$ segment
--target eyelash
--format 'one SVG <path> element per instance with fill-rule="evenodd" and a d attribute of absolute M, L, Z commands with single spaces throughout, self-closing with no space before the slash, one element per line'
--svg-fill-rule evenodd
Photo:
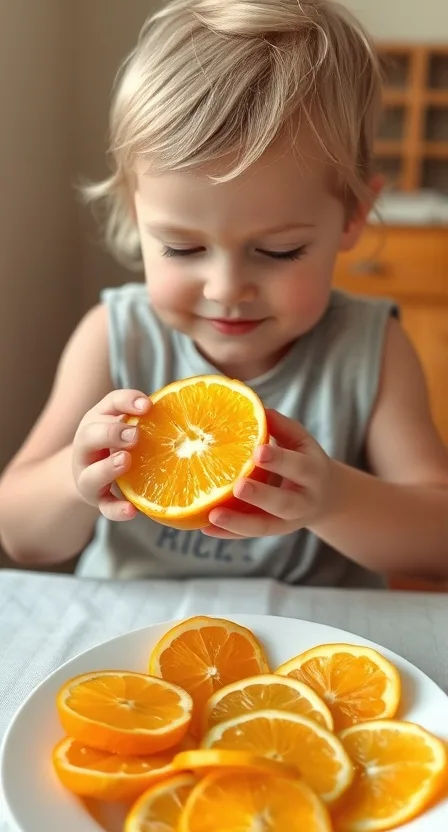
<path fill-rule="evenodd" d="M 258 252 L 272 259 L 279 260 L 286 260 L 293 261 L 301 259 L 306 252 L 308 246 L 302 246 L 292 250 L 284 252 L 270 252 L 262 250 L 258 250 Z M 186 249 L 176 249 L 169 247 L 165 247 L 162 253 L 162 256 L 167 257 L 183 257 L 192 256 L 201 253 L 202 248 Z"/>

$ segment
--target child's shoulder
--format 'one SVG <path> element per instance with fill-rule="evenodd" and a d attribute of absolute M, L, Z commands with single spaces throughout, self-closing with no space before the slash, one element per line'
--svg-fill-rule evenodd
<path fill-rule="evenodd" d="M 123 337 L 128 333 L 133 333 L 133 336 L 150 337 L 155 333 L 159 335 L 162 331 L 165 335 L 171 331 L 160 319 L 153 309 L 146 284 L 137 282 L 130 282 L 117 287 L 108 287 L 102 290 L 100 297 L 101 305 L 105 307 L 109 323 L 109 331 L 112 336 L 115 332 Z"/>
<path fill-rule="evenodd" d="M 329 305 L 323 318 L 319 323 L 317 327 L 319 339 L 324 345 L 330 344 L 334 350 L 338 343 L 344 352 L 349 348 L 365 348 L 369 346 L 369 342 L 380 346 L 386 335 L 390 318 L 400 318 L 399 308 L 394 300 L 384 297 L 371 297 L 352 294 L 334 289 L 331 293 Z"/>
<path fill-rule="evenodd" d="M 348 320 L 358 321 L 361 315 L 363 319 L 379 317 L 384 315 L 389 316 L 399 317 L 399 308 L 396 302 L 392 299 L 385 296 L 371 296 L 354 294 L 337 289 L 333 289 L 330 296 L 330 301 L 328 309 L 329 316 L 333 315 L 344 316 Z"/>
<path fill-rule="evenodd" d="M 108 308 L 116 308 L 120 307 L 129 309 L 134 308 L 143 308 L 150 309 L 150 302 L 147 288 L 145 283 L 136 281 L 126 283 L 119 286 L 107 287 L 102 290 L 100 296 L 101 303 Z"/>

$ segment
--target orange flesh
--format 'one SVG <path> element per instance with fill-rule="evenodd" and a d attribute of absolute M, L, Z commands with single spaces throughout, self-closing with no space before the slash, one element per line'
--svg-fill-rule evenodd
<path fill-rule="evenodd" d="M 157 507 L 187 509 L 207 499 L 212 499 L 216 488 L 232 487 L 244 465 L 250 462 L 254 449 L 266 439 L 260 435 L 260 427 L 253 401 L 237 391 L 220 385 L 197 382 L 165 395 L 154 404 L 147 415 L 139 419 L 140 440 L 132 452 L 132 468 L 125 476 L 127 487 Z"/>
<path fill-rule="evenodd" d="M 254 679 L 250 685 L 244 686 L 226 694 L 225 698 L 216 703 L 208 712 L 207 726 L 212 727 L 213 725 L 251 711 L 271 709 L 292 712 L 313 719 L 324 727 L 332 728 L 323 714 L 314 708 L 312 703 L 294 689 L 281 683 L 281 676 L 278 683 L 274 682 L 275 677 L 271 677 L 273 681 L 267 684 L 264 676 L 259 683 Z"/>
<path fill-rule="evenodd" d="M 195 630 L 185 631 L 179 638 L 175 638 L 168 649 L 160 657 L 160 670 L 163 678 L 177 683 L 189 692 L 195 702 L 202 704 L 218 689 L 229 683 L 260 673 L 260 656 L 254 653 L 253 645 L 241 634 L 227 631 L 224 627 L 210 626 Z"/>
<path fill-rule="evenodd" d="M 120 729 L 132 731 L 138 725 L 139 730 L 157 730 L 171 721 L 181 718 L 184 713 L 177 694 L 157 684 L 156 679 L 149 685 L 142 679 L 124 675 L 118 676 L 106 676 L 105 679 L 93 679 L 80 684 L 67 696 L 66 705 L 77 713 L 88 719 Z"/>
<path fill-rule="evenodd" d="M 355 658 L 351 655 L 340 653 L 336 661 L 334 656 L 329 660 L 325 658 L 314 658 L 303 664 L 300 669 L 291 672 L 291 676 L 309 685 L 329 705 L 335 720 L 335 730 L 340 730 L 354 723 L 381 717 L 384 713 L 384 696 L 388 682 L 384 674 L 369 658 L 362 656 Z"/>

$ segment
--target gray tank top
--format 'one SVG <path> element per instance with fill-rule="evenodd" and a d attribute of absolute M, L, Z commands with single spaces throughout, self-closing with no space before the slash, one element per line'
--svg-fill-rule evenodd
<path fill-rule="evenodd" d="M 366 471 L 364 453 L 366 430 L 377 393 L 388 316 L 397 314 L 397 308 L 389 300 L 360 298 L 333 291 L 328 309 L 315 328 L 296 342 L 285 357 L 268 373 L 249 382 L 265 404 L 301 422 L 332 458 Z M 196 531 L 179 531 L 160 525 L 140 513 L 134 520 L 123 523 L 112 523 L 101 516 L 97 522 L 93 538 L 79 561 L 77 574 L 85 577 L 126 579 L 206 577 L 267 576 L 293 584 L 361 586 L 381 586 L 381 577 L 362 569 L 306 530 L 284 536 L 236 541 L 209 538 Z M 216 369 L 203 358 L 187 335 L 170 329 L 158 319 L 150 305 L 145 285 L 131 283 L 118 288 L 104 290 L 102 300 L 108 309 L 111 377 L 116 388 L 138 389 L 149 394 L 174 380 L 200 374 L 216 373 Z"/>

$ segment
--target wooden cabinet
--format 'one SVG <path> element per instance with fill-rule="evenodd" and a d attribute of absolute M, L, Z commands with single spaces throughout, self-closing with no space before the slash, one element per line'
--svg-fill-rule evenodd
<path fill-rule="evenodd" d="M 448 227 L 399 227 L 368 225 L 357 248 L 339 257 L 335 275 L 335 286 L 353 293 L 388 297 L 396 300 L 400 307 L 402 324 L 409 335 L 418 353 L 426 375 L 434 420 L 444 440 L 448 446 Z"/>
<path fill-rule="evenodd" d="M 424 188 L 448 189 L 448 47 L 432 44 L 404 44 L 380 43 L 376 45 L 383 61 L 384 77 L 383 100 L 383 117 L 375 147 L 378 167 L 386 176 L 390 185 L 397 189 L 410 192 Z"/>

